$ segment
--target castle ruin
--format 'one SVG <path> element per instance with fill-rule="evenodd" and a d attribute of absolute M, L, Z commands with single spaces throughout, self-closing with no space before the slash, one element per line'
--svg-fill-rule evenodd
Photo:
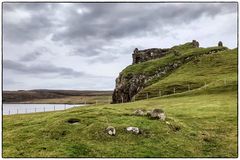
<path fill-rule="evenodd" d="M 133 64 L 135 64 L 143 62 L 154 59 L 159 58 L 160 58 L 166 55 L 167 51 L 169 51 L 169 49 L 164 49 L 154 48 L 142 50 L 138 50 L 137 47 L 134 51 L 133 55 L 132 53 L 133 60 Z"/>
<path fill-rule="evenodd" d="M 133 61 L 132 65 L 133 64 L 136 64 L 147 61 L 154 59 L 160 58 L 164 56 L 169 53 L 170 48 L 163 49 L 159 48 L 154 48 L 142 50 L 138 50 L 138 48 L 135 48 L 135 49 L 132 55 Z M 199 48 L 199 42 L 195 40 L 194 39 L 191 43 L 193 47 L 198 48 Z"/>

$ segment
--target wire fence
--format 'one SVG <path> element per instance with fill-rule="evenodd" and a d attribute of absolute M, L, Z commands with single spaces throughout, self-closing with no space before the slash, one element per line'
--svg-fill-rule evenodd
<path fill-rule="evenodd" d="M 7 103 L 3 104 L 3 115 L 22 114 L 32 113 L 41 112 L 47 112 L 52 111 L 65 110 L 73 107 L 77 107 L 89 105 L 92 105 L 109 104 L 113 101 L 112 100 L 109 96 L 109 98 L 103 99 L 98 99 L 84 100 L 79 104 L 30 104 L 14 103 Z"/>
<path fill-rule="evenodd" d="M 77 106 L 85 106 L 82 104 L 76 104 L 72 105 L 68 104 L 3 104 L 3 115 L 21 114 L 33 113 L 40 112 L 46 112 L 51 111 L 64 110 Z"/>
<path fill-rule="evenodd" d="M 168 95 L 173 95 L 179 93 L 183 93 L 188 91 L 197 90 L 204 90 L 208 89 L 213 90 L 217 88 L 214 88 L 214 84 L 214 83 L 211 82 L 209 83 L 205 81 L 206 82 L 197 83 L 193 83 L 177 85 L 173 85 L 163 88 L 157 89 L 153 89 L 149 91 L 140 92 L 131 99 L 132 102 L 138 100 L 147 99 L 156 97 L 160 97 Z M 222 80 L 217 80 L 215 84 L 217 85 L 226 87 L 227 86 L 231 86 L 238 85 L 238 81 L 229 80 L 229 82 L 226 78 Z M 209 85 L 213 85 L 210 89 L 209 86 Z"/>

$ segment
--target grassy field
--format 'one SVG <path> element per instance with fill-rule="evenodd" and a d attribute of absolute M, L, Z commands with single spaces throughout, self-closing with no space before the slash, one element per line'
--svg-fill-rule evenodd
<path fill-rule="evenodd" d="M 129 103 L 110 105 L 111 104 L 88 107 L 75 108 L 63 111 L 55 112 L 20 115 L 3 116 L 3 156 L 6 157 L 237 157 L 237 91 L 227 91 L 215 94 L 204 91 L 186 96 L 180 94 Z M 132 116 L 133 111 L 138 108 L 148 109 L 157 108 L 163 108 L 167 115 L 167 120 L 172 125 L 168 125 L 164 122 L 157 120 L 151 120 L 146 117 Z M 143 130 L 143 134 L 137 135 L 125 132 L 125 128 L 129 126 L 136 126 Z M 105 128 L 110 125 L 113 126 L 118 130 L 116 136 L 110 136 L 105 133 Z M 79 119 L 79 123 L 75 124 L 71 124 L 67 122 L 70 118 L 75 118 Z M 181 129 L 176 131 L 176 127 Z"/>

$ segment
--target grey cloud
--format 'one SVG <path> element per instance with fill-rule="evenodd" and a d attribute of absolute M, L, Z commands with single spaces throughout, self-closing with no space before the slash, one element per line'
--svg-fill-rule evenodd
<path fill-rule="evenodd" d="M 107 55 L 105 56 L 98 56 L 87 61 L 90 63 L 99 63 L 97 62 L 104 63 L 110 63 L 114 61 L 119 57 L 111 55 Z"/>
<path fill-rule="evenodd" d="M 90 44 L 88 41 L 80 43 L 82 45 L 78 45 L 74 46 L 74 49 L 68 54 L 72 56 L 77 55 L 89 57 L 94 56 L 101 54 L 102 51 L 103 53 L 103 46 L 107 44 L 106 43 L 100 40 L 96 41 L 97 40 L 92 40 Z"/>
<path fill-rule="evenodd" d="M 89 12 L 80 16 L 75 12 L 69 12 L 71 15 L 65 22 L 67 30 L 54 33 L 53 40 L 67 42 L 72 41 L 70 42 L 94 38 L 103 38 L 107 41 L 112 39 L 119 38 L 127 36 L 136 35 L 136 33 L 150 33 L 157 29 L 161 28 L 163 25 L 174 24 L 179 25 L 177 24 L 186 23 L 195 20 L 204 14 L 213 16 L 219 13 L 224 12 L 231 12 L 236 5 L 222 4 L 210 4 L 212 3 L 204 4 L 200 3 L 196 4 L 168 4 L 162 3 L 146 4 L 132 4 L 134 3 L 128 4 L 123 3 L 121 4 L 83 4 L 84 7 L 88 8 Z"/>
<path fill-rule="evenodd" d="M 83 4 L 74 6 L 71 12 L 67 12 L 68 16 L 64 23 L 66 28 L 64 31 L 56 31 L 53 35 L 52 40 L 66 44 L 76 44 L 77 50 L 74 55 L 89 56 L 101 54 L 100 53 L 103 46 L 113 43 L 114 40 L 133 36 L 135 38 L 151 34 L 154 35 L 159 34 L 163 35 L 166 34 L 165 26 L 170 25 L 179 25 L 185 23 L 189 23 L 204 15 L 214 16 L 220 13 L 223 14 L 236 11 L 236 4 L 224 4 L 220 3 L 216 4 L 210 3 L 204 4 L 200 3 L 196 4 L 191 3 L 189 4 L 171 4 L 159 3 L 149 4 L 147 3 L 143 4 L 135 3 L 127 4 L 123 3 L 117 4 L 91 4 L 87 4 Z M 89 11 L 80 15 L 75 11 L 81 7 L 85 8 Z M 81 44 L 86 47 L 79 47 L 78 44 Z M 88 42 L 88 46 L 84 44 Z M 100 44 L 97 40 L 101 41 Z"/>
<path fill-rule="evenodd" d="M 53 3 L 14 3 L 4 2 L 3 5 L 3 9 L 9 11 L 13 11 L 17 9 L 22 9 L 34 11 L 48 10 L 46 9 L 51 8 L 52 4 Z M 54 4 L 57 5 L 59 4 Z"/>
<path fill-rule="evenodd" d="M 54 22 L 56 21 L 54 15 L 55 10 L 57 9 L 58 5 L 52 5 L 45 3 L 4 3 L 3 6 L 3 36 L 4 40 L 9 41 L 13 43 L 23 43 L 35 40 L 38 40 L 43 38 L 47 36 L 57 27 L 58 27 Z M 15 24 L 9 22 L 9 18 L 5 16 L 11 13 L 18 13 L 15 11 L 20 11 L 28 13 L 29 17 L 26 17 L 22 19 L 20 23 Z M 14 18 L 18 19 L 18 17 L 10 17 L 10 18 Z M 14 22 L 15 19 L 10 20 Z M 55 7 L 55 9 L 51 8 Z"/>
<path fill-rule="evenodd" d="M 45 55 L 49 53 L 52 54 L 50 50 L 45 47 L 40 47 L 36 48 L 33 52 L 28 53 L 21 57 L 20 58 L 19 60 L 22 61 L 27 61 L 25 62 L 29 61 L 33 61 L 38 59 L 41 55 Z"/>
<path fill-rule="evenodd" d="M 49 31 L 51 31 L 51 27 L 52 27 L 51 21 L 42 16 L 33 16 L 35 17 L 31 17 L 29 21 L 24 21 L 19 24 L 15 25 L 16 24 L 8 24 L 6 21 L 8 20 L 4 20 L 3 27 L 3 36 L 4 40 L 13 42 L 14 43 L 24 43 L 27 41 L 38 40 L 45 36 L 49 35 Z"/>
<path fill-rule="evenodd" d="M 90 48 L 92 49 L 90 49 L 86 47 L 82 48 L 78 48 L 74 50 L 74 51 L 69 54 L 72 56 L 77 55 L 89 57 L 99 55 L 100 53 L 99 49 Z"/>
<path fill-rule="evenodd" d="M 197 19 L 202 15 L 205 14 L 213 16 L 219 13 L 223 12 L 223 13 L 236 11 L 236 3 L 191 3 L 177 4 L 173 3 L 169 4 L 163 3 L 156 3 L 152 4 L 148 3 L 141 4 L 141 3 L 77 3 L 71 4 L 71 8 L 63 10 L 60 3 L 4 3 L 3 8 L 3 13 L 20 9 L 30 12 L 32 16 L 29 23 L 24 23 L 19 27 L 15 27 L 7 25 L 7 20 L 4 21 L 6 32 L 10 35 L 19 31 L 18 34 L 24 33 L 23 38 L 32 35 L 32 30 L 36 31 L 40 29 L 49 28 L 54 32 L 53 40 L 69 42 L 69 40 L 80 39 L 85 39 L 95 37 L 115 38 L 120 37 L 127 36 L 140 31 L 151 32 L 153 28 L 158 28 L 166 23 L 170 23 L 175 24 L 182 23 Z M 57 26 L 51 21 L 57 21 L 57 19 L 53 17 L 56 16 L 56 10 L 62 10 L 64 11 L 66 19 L 61 26 L 65 26 L 68 30 L 55 32 Z M 86 8 L 90 12 L 83 13 L 81 16 L 77 11 L 77 9 Z M 29 33 L 26 31 L 29 30 Z M 20 37 L 22 36 L 16 35 Z"/>
<path fill-rule="evenodd" d="M 27 66 L 17 62 L 15 62 L 11 60 L 4 60 L 3 62 L 3 66 L 4 70 L 10 70 L 21 73 L 26 74 L 36 75 L 39 74 L 56 74 L 56 75 L 72 77 L 78 77 L 85 76 L 88 75 L 82 72 L 76 71 L 70 68 L 62 67 L 55 66 L 51 64 L 41 65 L 37 65 Z"/>
<path fill-rule="evenodd" d="M 148 34 L 159 34 L 164 33 L 163 27 L 167 25 L 177 25 L 190 22 L 197 19 L 203 15 L 215 16 L 220 13 L 223 14 L 230 12 L 236 12 L 237 3 L 165 3 L 84 3 L 73 3 L 68 7 L 60 3 L 4 3 L 3 8 L 3 15 L 8 12 L 13 12 L 17 10 L 22 10 L 28 12 L 31 16 L 29 20 L 24 20 L 18 24 L 12 24 L 8 22 L 8 19 L 3 19 L 4 40 L 14 43 L 23 43 L 27 41 L 37 40 L 43 38 L 52 34 L 52 40 L 67 45 L 74 45 L 74 51 L 70 54 L 77 55 L 89 56 L 101 54 L 102 47 L 110 43 L 115 39 L 124 38 L 132 36 L 136 37 Z M 83 13 L 78 13 L 78 10 L 83 10 Z M 64 14 L 64 16 L 59 15 L 59 12 Z"/>
<path fill-rule="evenodd" d="M 37 51 L 35 52 L 34 52 L 27 54 L 20 58 L 21 61 L 31 61 L 35 60 L 40 56 L 43 54 Z"/>

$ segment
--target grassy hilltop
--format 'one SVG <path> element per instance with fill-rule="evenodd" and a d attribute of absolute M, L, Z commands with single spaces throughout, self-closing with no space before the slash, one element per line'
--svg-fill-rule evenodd
<path fill-rule="evenodd" d="M 3 116 L 3 157 L 237 157 L 237 59 L 237 49 L 227 50 L 200 56 L 178 68 L 165 77 L 160 79 L 154 79 L 140 92 L 135 96 L 138 101 L 120 104 L 113 104 L 95 105 L 78 108 L 74 108 L 63 111 L 30 114 Z M 130 66 L 124 70 L 126 76 L 129 74 L 136 74 L 139 72 L 147 72 L 150 74 L 156 65 L 161 65 L 167 62 L 174 60 L 173 57 L 165 57 L 160 59 L 150 61 Z M 168 124 L 163 121 L 149 119 L 145 116 L 135 116 L 131 114 L 138 108 L 149 110 L 156 108 L 160 108 L 164 110 L 167 115 Z M 181 53 L 180 57 L 195 54 L 199 54 L 210 48 L 204 48 L 189 49 L 179 45 L 179 48 Z M 125 128 L 131 126 L 139 127 L 144 133 L 138 135 L 127 133 Z M 111 136 L 105 133 L 105 128 L 111 125 L 116 128 L 116 136 Z M 67 122 L 72 119 L 76 119 L 80 122 L 74 124 Z M 146 99 L 146 94 L 149 94 L 149 99 Z M 173 88 L 175 88 L 175 94 L 173 94 Z M 161 90 L 161 96 L 158 95 Z"/>

